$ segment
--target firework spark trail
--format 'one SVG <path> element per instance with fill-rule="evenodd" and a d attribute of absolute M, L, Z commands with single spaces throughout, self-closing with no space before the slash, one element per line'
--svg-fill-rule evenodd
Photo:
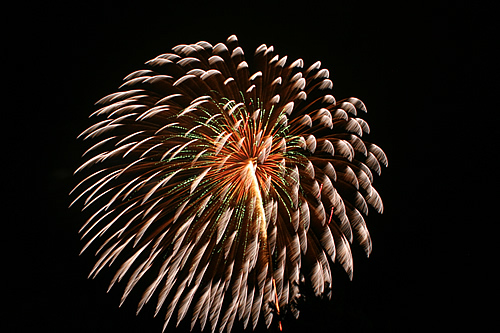
<path fill-rule="evenodd" d="M 252 73 L 234 35 L 225 42 L 213 46 L 206 42 L 173 47 L 173 53 L 163 54 L 147 62 L 148 68 L 131 73 L 117 92 L 98 100 L 99 109 L 91 115 L 100 119 L 80 135 L 83 139 L 98 140 L 83 154 L 90 157 L 77 171 L 97 169 L 74 187 L 75 202 L 83 201 L 83 210 L 94 211 L 80 231 L 87 242 L 82 252 L 95 242 L 99 244 L 96 254 L 99 258 L 90 275 L 94 277 L 107 265 L 119 266 L 110 286 L 127 279 L 122 303 L 142 278 L 149 283 L 139 303 L 138 312 L 156 295 L 156 315 L 165 310 L 165 327 L 173 319 L 178 323 L 188 315 L 192 326 L 230 331 L 236 320 L 255 328 L 262 315 L 267 326 L 285 310 L 298 316 L 297 301 L 303 276 L 317 295 L 327 294 L 331 284 L 330 263 L 338 261 L 352 278 L 352 259 L 349 245 L 356 239 L 369 256 L 371 249 L 371 241 L 363 216 L 367 214 L 369 205 L 382 212 L 382 201 L 373 186 L 373 172 L 380 174 L 381 164 L 387 165 L 386 155 L 379 147 L 360 138 L 371 129 L 357 114 L 366 111 L 364 104 L 354 97 L 338 101 L 327 92 L 333 87 L 328 72 L 318 61 L 304 71 L 301 58 L 288 64 L 288 57 L 279 57 L 272 46 L 261 45 L 255 52 L 256 71 Z"/>

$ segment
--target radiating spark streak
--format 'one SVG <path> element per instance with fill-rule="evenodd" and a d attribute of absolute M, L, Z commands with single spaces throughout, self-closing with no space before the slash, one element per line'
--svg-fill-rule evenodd
<path fill-rule="evenodd" d="M 280 314 L 279 301 L 278 292 L 277 294 L 276 282 L 274 278 L 272 280 L 273 286 L 273 290 L 275 297 L 275 304 L 278 317 Z M 281 320 L 279 322 L 279 327 L 280 331 L 282 331 Z"/>
<path fill-rule="evenodd" d="M 329 219 L 327 223 L 329 225 L 331 222 L 333 215 L 334 211 L 334 207 L 332 207 L 331 210 Z"/>
<path fill-rule="evenodd" d="M 247 173 L 250 177 L 250 181 L 251 183 L 250 187 L 251 195 L 255 197 L 256 199 L 255 207 L 256 211 L 257 219 L 260 229 L 261 238 L 267 245 L 267 228 L 265 218 L 265 214 L 261 192 L 259 186 L 259 182 L 256 176 L 255 171 L 256 168 L 254 163 L 250 160 L 246 165 Z M 265 245 L 263 246 L 266 248 L 268 247 Z"/>
<path fill-rule="evenodd" d="M 318 193 L 317 198 L 320 198 L 322 189 L 323 189 L 323 183 L 321 183 L 319 189 Z"/>

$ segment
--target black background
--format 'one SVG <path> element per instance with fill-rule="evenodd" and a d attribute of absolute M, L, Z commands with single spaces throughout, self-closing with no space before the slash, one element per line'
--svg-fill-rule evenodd
<path fill-rule="evenodd" d="M 25 16 L 21 7 L 16 29 L 23 31 L 15 46 L 23 55 L 10 63 L 18 79 L 13 82 L 16 110 L 22 105 L 11 130 L 21 133 L 8 148 L 19 162 L 6 178 L 14 183 L 5 195 L 15 199 L 7 209 L 13 212 L 6 222 L 17 226 L 6 244 L 11 252 L 4 268 L 15 279 L 6 291 L 13 310 L 8 325 L 8 332 L 32 332 L 40 330 L 51 332 L 161 332 L 164 320 L 152 317 L 151 307 L 135 317 L 136 300 L 128 300 L 118 309 L 123 284 L 116 285 L 110 293 L 106 293 L 112 270 L 92 280 L 86 279 L 95 261 L 91 253 L 79 254 L 82 244 L 77 233 L 85 218 L 77 208 L 67 209 L 71 199 L 67 195 L 78 180 L 71 174 L 84 161 L 79 157 L 87 146 L 75 137 L 92 123 L 87 117 L 95 110 L 94 103 L 102 97 L 115 91 L 127 74 L 141 68 L 143 63 L 178 44 L 205 40 L 215 45 L 235 33 L 248 58 L 260 44 L 274 45 L 277 54 L 304 59 L 306 66 L 320 59 L 334 83 L 333 94 L 337 99 L 354 96 L 363 100 L 369 111 L 364 117 L 373 131 L 367 138 L 384 148 L 390 164 L 374 182 L 384 201 L 385 211 L 381 216 L 372 211 L 367 220 L 373 243 L 373 253 L 368 259 L 354 246 L 354 279 L 350 282 L 340 268 L 334 268 L 334 287 L 331 301 L 308 298 L 299 319 L 283 322 L 285 332 L 409 332 L 433 322 L 448 294 L 440 287 L 443 277 L 455 263 L 453 251 L 443 244 L 448 237 L 442 225 L 452 218 L 446 211 L 454 192 L 461 189 L 456 183 L 450 188 L 437 181 L 455 174 L 442 177 L 446 159 L 453 154 L 448 149 L 455 133 L 453 112 L 459 112 L 450 99 L 448 67 L 457 64 L 454 55 L 462 46 L 449 41 L 449 21 L 456 20 L 455 6 L 439 5 L 430 12 L 417 3 L 400 5 L 370 1 L 243 2 L 120 1 L 113 5 L 100 2 L 33 4 Z M 472 269 L 471 250 L 464 248 L 460 254 L 461 276 L 468 278 Z M 449 134 L 442 142 L 434 127 L 439 127 Z M 177 329 L 170 325 L 167 332 L 185 332 L 187 324 Z M 461 295 L 457 300 L 468 296 L 466 289 Z"/>

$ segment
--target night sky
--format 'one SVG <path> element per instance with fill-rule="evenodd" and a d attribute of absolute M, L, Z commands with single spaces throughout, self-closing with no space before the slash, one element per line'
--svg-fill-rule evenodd
<path fill-rule="evenodd" d="M 429 71 L 424 60 L 431 52 L 439 63 L 448 51 L 431 47 L 437 40 L 427 41 L 429 26 L 420 16 L 422 9 L 417 6 L 408 9 L 377 2 L 350 1 L 340 5 L 333 1 L 278 2 L 236 2 L 232 5 L 206 1 L 201 5 L 178 1 L 151 2 L 122 1 L 116 6 L 89 3 L 40 5 L 31 9 L 29 21 L 36 23 L 22 47 L 26 60 L 15 69 L 30 74 L 16 89 L 23 92 L 33 88 L 37 103 L 29 103 L 29 125 L 21 120 L 16 124 L 23 124 L 24 143 L 13 147 L 25 162 L 14 170 L 24 175 L 10 195 L 17 198 L 13 218 L 20 229 L 16 231 L 13 252 L 17 253 L 10 266 L 19 277 L 7 292 L 14 312 L 8 332 L 144 332 L 161 332 L 164 318 L 152 318 L 153 309 L 146 307 L 138 317 L 134 316 L 138 299 L 127 299 L 122 308 L 117 308 L 125 284 L 118 284 L 107 294 L 107 286 L 115 270 L 105 271 L 94 280 L 86 279 L 95 261 L 91 252 L 78 256 L 82 245 L 77 232 L 87 216 L 77 208 L 66 209 L 71 201 L 67 194 L 78 181 L 71 174 L 83 161 L 80 157 L 89 144 L 76 140 L 76 136 L 92 123 L 88 118 L 97 100 L 115 91 L 126 75 L 143 67 L 143 63 L 179 44 L 205 40 L 214 45 L 235 33 L 248 58 L 260 44 L 273 45 L 277 53 L 293 59 L 302 58 L 307 66 L 318 60 L 329 70 L 336 100 L 352 96 L 361 98 L 369 112 L 362 116 L 370 124 L 371 132 L 366 139 L 382 147 L 388 156 L 389 164 L 373 184 L 384 200 L 385 212 L 381 216 L 372 209 L 366 220 L 373 242 L 373 254 L 367 259 L 358 246 L 354 245 L 354 279 L 350 282 L 340 267 L 335 267 L 332 301 L 308 298 L 299 319 L 283 322 L 285 332 L 408 332 L 431 320 L 436 295 L 432 280 L 439 280 L 434 247 L 443 248 L 437 225 L 441 219 L 440 205 L 435 204 L 442 187 L 432 177 L 441 167 L 434 142 L 438 137 L 430 131 L 434 123 L 446 118 L 441 112 L 431 116 L 433 104 L 447 94 L 444 73 Z M 445 25 L 438 17 L 434 38 L 446 38 Z M 470 252 L 464 251 L 464 270 L 470 275 Z M 179 328 L 169 325 L 167 332 L 186 332 L 187 324 Z"/>

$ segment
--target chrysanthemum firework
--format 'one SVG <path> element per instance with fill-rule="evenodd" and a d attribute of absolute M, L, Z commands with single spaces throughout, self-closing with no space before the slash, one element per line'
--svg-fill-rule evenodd
<path fill-rule="evenodd" d="M 163 54 L 147 62 L 147 69 L 130 73 L 118 91 L 98 101 L 99 108 L 92 116 L 102 118 L 80 135 L 84 139 L 95 139 L 95 143 L 84 155 L 94 154 L 76 172 L 92 167 L 95 171 L 75 187 L 76 199 L 84 202 L 84 210 L 92 211 L 91 216 L 81 229 L 82 237 L 88 240 L 84 250 L 92 243 L 98 243 L 98 260 L 90 275 L 94 276 L 110 263 L 118 269 L 109 287 L 121 280 L 127 280 L 122 302 L 141 279 L 148 284 L 139 302 L 138 311 L 152 298 L 157 300 L 156 313 L 165 312 L 165 328 L 171 319 L 178 323 L 188 315 L 192 329 L 198 321 L 203 329 L 209 321 L 211 328 L 230 331 L 236 319 L 255 328 L 261 317 L 269 327 L 274 317 L 288 310 L 298 316 L 296 305 L 302 280 L 309 284 L 317 295 L 328 294 L 332 279 L 330 265 L 337 262 L 352 276 L 351 242 L 356 239 L 369 256 L 372 244 L 364 220 L 369 204 L 381 213 L 383 209 L 381 199 L 372 185 L 374 172 L 380 174 L 380 164 L 387 164 L 386 156 L 379 147 L 360 138 L 370 127 L 356 115 L 367 110 L 357 97 L 338 101 L 329 93 L 332 87 L 328 71 L 317 62 L 304 69 L 302 59 L 291 61 L 274 53 L 274 47 L 260 46 L 254 54 L 255 70 L 249 67 L 234 35 L 226 43 L 213 46 L 206 42 L 175 46 L 172 53 Z"/>

